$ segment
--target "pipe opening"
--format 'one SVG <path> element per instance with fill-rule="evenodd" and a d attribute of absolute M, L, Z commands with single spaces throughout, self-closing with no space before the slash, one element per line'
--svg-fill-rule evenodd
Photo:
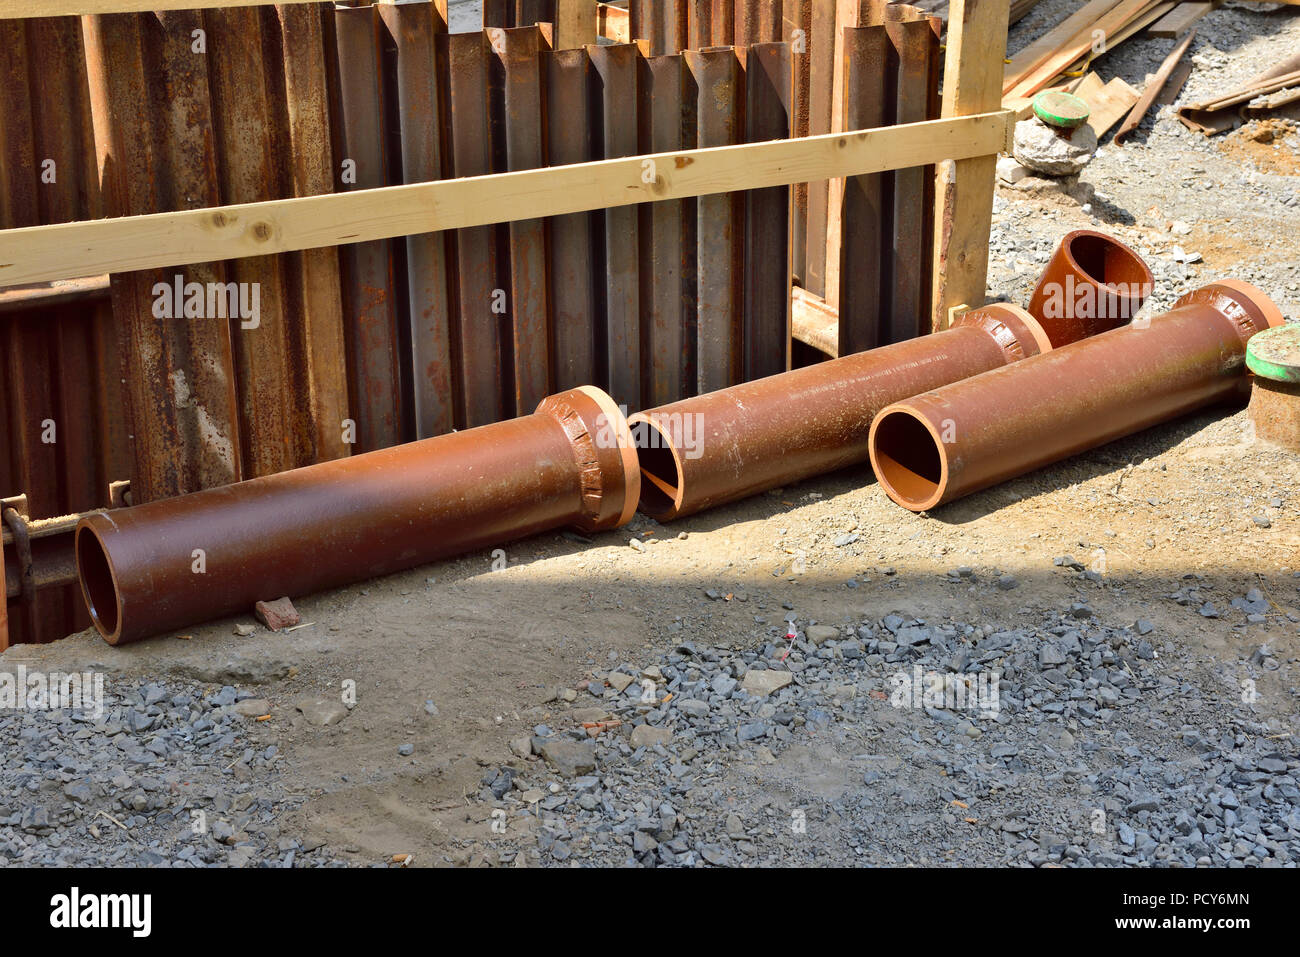
<path fill-rule="evenodd" d="M 1124 294 L 1132 295 L 1135 288 L 1147 287 L 1152 280 L 1146 266 L 1136 254 L 1125 246 L 1103 235 L 1085 233 L 1071 237 L 1068 246 L 1069 256 L 1080 270 L 1092 281 L 1116 289 Z"/>
<path fill-rule="evenodd" d="M 933 507 L 941 496 L 946 477 L 941 452 L 935 437 L 924 422 L 905 410 L 885 412 L 876 424 L 871 439 L 871 454 L 877 477 L 890 496 L 905 507 L 918 511 Z"/>
<path fill-rule="evenodd" d="M 682 501 L 684 479 L 680 462 L 673 446 L 671 431 L 653 419 L 638 416 L 628 424 L 635 447 L 641 479 L 639 508 L 642 512 L 654 518 L 674 517 Z"/>
<path fill-rule="evenodd" d="M 83 594 L 90 614 L 96 626 L 105 637 L 114 635 L 118 631 L 119 617 L 119 607 L 117 590 L 111 567 L 100 539 L 89 527 L 83 526 L 77 529 L 75 548 L 76 561 Z"/>
<path fill-rule="evenodd" d="M 656 442 L 644 447 L 638 442 L 637 454 L 643 480 L 641 491 L 641 510 L 653 517 L 670 513 L 677 507 L 680 497 L 682 480 L 673 451 Z"/>

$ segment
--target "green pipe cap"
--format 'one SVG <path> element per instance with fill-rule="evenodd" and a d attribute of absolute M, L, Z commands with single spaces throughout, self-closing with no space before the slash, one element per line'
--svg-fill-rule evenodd
<path fill-rule="evenodd" d="M 1063 129 L 1075 129 L 1086 123 L 1090 115 L 1090 107 L 1083 99 L 1068 93 L 1056 91 L 1049 91 L 1037 95 L 1033 100 L 1032 109 L 1036 116 L 1046 124 Z"/>
<path fill-rule="evenodd" d="M 1249 369 L 1258 376 L 1281 383 L 1300 383 L 1300 324 L 1288 323 L 1256 334 L 1248 341 L 1246 362 Z"/>

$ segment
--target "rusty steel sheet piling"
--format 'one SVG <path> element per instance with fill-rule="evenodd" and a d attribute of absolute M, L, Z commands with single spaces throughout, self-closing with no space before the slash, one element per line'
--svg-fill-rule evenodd
<path fill-rule="evenodd" d="M 350 374 L 350 408 L 356 424 L 354 451 L 365 451 L 397 445 L 404 437 L 397 278 L 394 265 L 395 241 L 381 240 L 339 247 Z M 389 132 L 386 125 L 381 46 L 381 28 L 376 7 L 334 7 L 334 17 L 340 114 L 336 129 L 340 183 L 344 192 L 390 185 Z"/>
<path fill-rule="evenodd" d="M 964 315 L 957 325 L 947 331 L 814 365 L 689 399 L 633 416 L 630 422 L 643 474 L 641 511 L 660 521 L 672 520 L 816 475 L 867 462 L 869 424 L 880 409 L 922 391 L 1001 367 L 1051 348 L 1046 336 L 1029 315 L 1017 307 L 998 304 Z"/>
<path fill-rule="evenodd" d="M 1280 311 L 1262 292 L 1240 281 L 1221 281 L 1186 294 L 1163 316 L 1109 331 L 1015 365 L 909 398 L 881 410 L 870 428 L 870 457 L 883 489 L 898 505 L 915 512 L 925 511 L 1171 419 L 1217 403 L 1244 399 L 1250 386 L 1244 362 L 1250 336 L 1283 323 Z"/>
<path fill-rule="evenodd" d="M 738 192 L 700 196 L 697 201 L 697 242 L 696 393 L 707 393 L 729 386 L 740 380 L 740 354 L 744 308 L 745 193 Z M 724 47 L 683 53 L 696 95 L 697 148 L 737 145 L 744 139 L 744 75 L 734 48 Z"/>
<path fill-rule="evenodd" d="M 784 3 L 780 39 L 790 45 L 794 88 L 792 109 L 793 135 L 797 137 L 810 136 L 811 57 L 808 51 L 808 40 L 811 33 L 813 0 Z M 796 285 L 803 285 L 807 271 L 807 259 L 809 183 L 798 183 L 793 186 L 793 202 L 791 228 L 792 258 L 792 277 Z"/>
<path fill-rule="evenodd" d="M 645 393 L 637 407 L 660 405 L 694 393 L 696 201 L 677 200 L 642 205 L 640 209 L 641 260 L 640 264 L 642 353 L 645 358 Z M 643 59 L 642 68 L 640 115 L 643 153 L 670 153 L 695 146 L 694 95 L 686 99 L 687 74 L 682 56 L 675 55 Z"/>
<path fill-rule="evenodd" d="M 738 42 L 736 31 L 736 0 L 712 0 L 710 17 L 712 25 L 712 47 L 725 47 L 734 46 Z"/>
<path fill-rule="evenodd" d="M 634 205 L 607 209 L 596 213 L 604 233 L 599 266 L 605 284 L 598 341 L 603 345 L 604 386 L 623 408 L 636 408 L 642 400 L 642 377 L 638 262 L 639 248 L 639 211 Z M 591 58 L 594 84 L 593 104 L 598 122 L 598 158 L 607 159 L 639 155 L 637 111 L 640 52 L 635 43 L 612 45 L 591 45 L 586 48 Z"/>
<path fill-rule="evenodd" d="M 885 209 L 887 198 L 885 173 L 847 177 L 840 195 L 842 236 L 840 250 L 839 356 L 870 350 L 891 341 L 882 335 L 882 317 L 889 315 L 884 295 L 887 270 L 884 266 L 889 238 L 883 226 L 888 220 Z M 883 26 L 843 28 L 844 74 L 843 131 L 869 129 L 888 125 L 889 118 L 886 104 L 889 38 Z"/>
<path fill-rule="evenodd" d="M 440 88 L 442 50 L 438 41 L 448 30 L 433 2 L 378 5 L 377 9 L 386 33 L 396 99 L 395 122 L 398 131 L 401 183 L 410 184 L 444 179 L 446 132 L 446 104 Z M 405 238 L 405 275 L 410 344 L 412 422 L 415 438 L 427 438 L 453 431 L 455 424 L 451 299 L 448 281 L 448 236 L 442 232 L 413 235 Z"/>
<path fill-rule="evenodd" d="M 584 212 L 551 218 L 549 222 L 550 312 L 553 318 L 553 374 L 556 389 L 569 389 L 597 380 L 596 331 L 595 214 Z M 551 167 L 589 162 L 594 156 L 590 122 L 591 90 L 591 63 L 586 49 L 569 49 L 543 55 L 547 72 L 546 109 L 548 162 Z"/>
<path fill-rule="evenodd" d="M 687 0 L 687 42 L 682 50 L 699 50 L 716 45 L 713 33 L 713 0 Z"/>
<path fill-rule="evenodd" d="M 206 59 L 192 54 L 193 30 L 201 28 L 200 13 L 99 15 L 82 19 L 94 130 L 106 216 L 125 216 L 220 206 L 213 147 Z M 243 474 L 231 336 L 228 322 L 186 318 L 179 302 L 172 301 L 174 319 L 155 317 L 159 289 L 176 284 L 225 282 L 225 272 L 218 263 L 178 271 L 146 270 L 112 277 L 113 310 L 122 361 L 134 494 L 139 503 L 240 480 Z"/>
<path fill-rule="evenodd" d="M 694 5 L 694 0 L 631 0 L 629 8 L 633 39 L 644 39 L 648 41 L 649 56 L 656 57 L 675 54 L 689 47 L 691 43 L 690 32 L 691 16 L 688 8 Z"/>
<path fill-rule="evenodd" d="M 282 257 L 289 316 L 301 318 L 289 322 L 293 371 L 298 378 L 296 418 L 299 439 L 310 463 L 347 456 L 351 448 L 344 440 L 344 422 L 348 417 L 347 363 L 339 359 L 346 354 L 338 249 L 334 247 L 301 251 Z M 321 9 L 300 4 L 281 4 L 274 7 L 279 26 L 279 57 L 268 57 L 268 66 L 273 69 L 284 111 L 281 147 L 286 153 L 286 193 L 296 198 L 333 193 L 336 167 L 332 141 L 327 76 L 326 42 Z"/>
<path fill-rule="evenodd" d="M 111 644 L 123 644 L 248 609 L 257 601 L 285 595 L 299 596 L 390 573 L 567 525 L 589 532 L 616 528 L 633 518 L 639 493 L 639 473 L 626 422 L 610 397 L 591 386 L 547 398 L 533 415 L 140 507 L 87 516 L 77 526 L 76 555 L 83 596 L 97 630 Z M 194 574 L 195 550 L 203 553 L 204 574 Z"/>
<path fill-rule="evenodd" d="M 131 469 L 123 422 L 120 371 L 106 276 L 6 290 L 0 293 L 0 502 L 4 571 L 0 574 L 0 648 L 14 643 L 54 641 L 85 627 L 85 613 L 67 577 L 70 555 L 50 546 L 53 517 L 106 504 L 109 478 L 125 478 Z M 73 16 L 5 22 L 0 32 L 0 228 L 87 220 L 103 217 L 81 22 Z"/>
<path fill-rule="evenodd" d="M 506 334 L 508 283 L 503 281 L 498 226 L 483 226 L 457 230 L 455 239 L 457 276 L 456 333 L 460 403 L 458 422 L 465 429 L 498 421 L 504 414 L 504 386 L 503 339 Z M 490 111 L 491 49 L 485 32 L 447 35 L 453 176 L 460 178 L 498 172 Z"/>
<path fill-rule="evenodd" d="M 1077 230 L 1066 235 L 1056 249 L 1030 299 L 1027 309 L 1046 329 L 1055 346 L 1059 346 L 1107 331 L 1130 321 L 1135 316 L 1152 291 L 1154 280 L 1149 267 L 1135 251 L 1115 238 L 1093 230 Z"/>
<path fill-rule="evenodd" d="M 882 272 L 884 288 L 884 314 L 889 320 L 882 332 L 884 342 L 898 342 L 930 331 L 930 318 L 934 165 L 892 171 L 886 175 L 888 201 L 885 239 L 887 243 Z M 934 117 L 932 99 L 938 88 L 939 39 L 929 19 L 887 19 L 883 26 L 889 38 L 889 99 L 893 103 L 887 121 L 891 125 L 923 122 Z M 842 272 L 846 283 L 850 278 Z"/>
<path fill-rule="evenodd" d="M 775 375 L 789 368 L 790 350 L 790 292 L 791 263 L 790 220 L 792 190 L 787 186 L 750 190 L 746 197 L 744 336 L 742 373 L 745 380 Z M 790 138 L 792 127 L 792 67 L 789 45 L 777 42 L 761 42 L 750 45 L 745 63 L 746 91 L 746 142 L 753 143 Z"/>
<path fill-rule="evenodd" d="M 516 415 L 525 414 L 547 395 L 550 385 L 546 223 L 541 219 L 513 221 L 507 225 L 510 282 L 507 305 L 514 382 L 507 411 Z M 548 46 L 536 25 L 489 32 L 502 75 L 498 85 L 503 89 L 504 134 L 507 171 L 535 169 L 546 165 L 545 129 L 542 51 Z"/>
<path fill-rule="evenodd" d="M 275 144 L 271 124 L 274 112 L 263 48 L 263 9 L 246 7 L 205 12 L 214 139 L 222 204 L 230 205 L 261 202 L 281 198 L 282 171 L 276 165 L 284 153 Z M 290 364 L 289 318 L 281 259 L 277 256 L 245 257 L 224 265 L 229 280 L 244 288 L 257 290 L 257 316 L 233 316 L 230 321 L 236 364 L 245 475 L 254 477 L 282 471 L 303 463 L 305 456 L 296 443 L 295 376 Z"/>

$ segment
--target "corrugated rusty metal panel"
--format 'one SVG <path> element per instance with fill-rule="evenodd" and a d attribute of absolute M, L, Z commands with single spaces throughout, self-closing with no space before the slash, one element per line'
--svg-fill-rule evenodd
<path fill-rule="evenodd" d="M 350 369 L 350 407 L 357 425 L 356 453 L 399 444 L 404 438 L 396 278 L 394 272 L 394 242 L 384 240 L 340 247 L 345 323 Z M 381 70 L 380 24 L 375 7 L 334 8 L 341 116 L 336 128 L 339 160 L 344 170 L 343 191 L 389 186 L 388 136 Z"/>
<path fill-rule="evenodd" d="M 550 311 L 553 318 L 553 340 L 554 386 L 558 391 L 598 382 L 595 321 L 597 296 L 595 266 L 596 223 L 594 213 L 579 213 L 550 219 Z M 547 71 L 547 104 L 548 160 L 551 167 L 590 161 L 594 155 L 591 125 L 591 63 L 586 49 L 569 49 L 544 55 Z"/>
<path fill-rule="evenodd" d="M 460 405 L 458 422 L 461 427 L 474 427 L 495 422 L 504 417 L 502 343 L 506 318 L 500 310 L 506 290 L 499 271 L 498 227 L 486 226 L 460 230 L 456 232 L 457 315 Z M 482 175 L 497 171 L 490 116 L 490 47 L 485 33 L 452 34 L 447 37 L 452 141 L 452 164 L 455 177 Z"/>
<path fill-rule="evenodd" d="M 349 455 L 350 447 L 344 440 L 343 422 L 349 417 L 347 370 L 338 250 L 334 246 L 282 256 L 288 314 L 297 320 L 289 322 L 290 347 L 297 379 L 296 431 L 312 463 Z M 267 62 L 277 84 L 277 99 L 282 98 L 283 128 L 277 149 L 284 152 L 288 170 L 287 195 L 301 197 L 331 193 L 334 189 L 336 167 L 331 137 L 324 10 L 313 5 L 283 4 L 274 9 L 279 22 L 279 58 L 268 56 Z"/>
<path fill-rule="evenodd" d="M 783 5 L 782 33 L 780 39 L 791 45 L 792 68 L 794 77 L 793 122 L 793 136 L 800 137 L 810 136 L 811 58 L 807 41 L 811 33 L 813 0 L 787 0 Z M 807 274 L 807 258 L 809 184 L 801 183 L 794 186 L 791 236 L 792 248 L 792 274 L 797 284 L 802 284 Z"/>
<path fill-rule="evenodd" d="M 789 367 L 791 250 L 790 235 L 791 188 L 784 186 L 747 192 L 745 263 L 745 334 L 742 371 L 745 379 L 760 378 L 785 371 Z M 787 44 L 762 42 L 750 45 L 746 62 L 746 141 L 752 143 L 789 138 L 792 127 L 791 103 L 793 94 L 790 48 Z"/>
<path fill-rule="evenodd" d="M 839 314 L 839 356 L 851 355 L 885 344 L 884 328 L 888 323 L 885 261 L 890 240 L 886 207 L 892 200 L 887 194 L 885 174 L 873 174 L 847 178 L 842 194 L 841 280 Z M 848 130 L 875 128 L 887 124 L 887 92 L 893 88 L 886 80 L 890 43 L 884 26 L 846 27 L 843 32 L 844 66 L 844 112 L 842 128 Z"/>
<path fill-rule="evenodd" d="M 640 218 L 642 355 L 646 357 L 644 407 L 657 407 L 694 393 L 696 202 L 679 200 L 643 205 Z M 642 151 L 649 153 L 671 152 L 693 147 L 696 135 L 694 118 L 695 100 L 693 85 L 687 98 L 687 76 L 683 56 L 653 57 L 642 61 L 640 120 Z"/>
<path fill-rule="evenodd" d="M 40 519 L 107 503 L 108 476 L 121 480 L 130 474 L 122 425 L 120 376 L 105 281 L 87 280 L 6 291 L 0 315 L 0 497 L 23 502 L 10 518 L 24 538 L 22 549 L 11 531 L 6 534 L 0 590 L 0 642 L 53 641 L 87 624 L 77 590 L 65 586 L 30 589 L 68 578 L 48 575 L 47 542 L 30 539 L 24 531 L 28 517 Z M 49 18 L 0 24 L 0 228 L 87 219 L 102 215 L 80 21 L 76 18 Z M 40 565 L 29 580 L 29 602 L 23 600 L 21 549 Z"/>
<path fill-rule="evenodd" d="M 887 342 L 903 341 L 930 331 L 931 291 L 930 273 L 933 254 L 934 166 L 895 170 L 886 176 L 892 183 L 892 217 L 888 225 L 892 237 L 885 266 L 887 327 L 884 334 Z M 891 8 L 886 12 L 899 18 L 885 20 L 891 50 L 889 74 L 893 77 L 893 110 L 887 121 L 892 125 L 919 122 L 938 117 L 939 38 L 934 27 L 935 21 L 925 18 L 909 19 L 916 14 L 909 8 Z"/>
<path fill-rule="evenodd" d="M 712 45 L 716 47 L 731 46 L 738 42 L 736 5 L 739 0 L 712 0 L 711 19 L 712 23 L 713 39 Z"/>
<path fill-rule="evenodd" d="M 212 148 L 205 59 L 191 54 L 190 28 L 198 28 L 197 13 L 90 16 L 83 21 L 96 143 L 107 215 L 118 216 L 207 207 L 219 202 Z M 114 314 L 126 386 L 129 439 L 133 455 L 132 488 L 136 503 L 236 481 L 242 477 L 233 360 L 228 326 L 225 322 L 159 318 L 153 312 L 160 290 L 175 286 L 176 271 L 150 270 L 113 277 Z M 188 270 L 181 282 L 223 282 L 220 267 L 195 266 Z"/>
<path fill-rule="evenodd" d="M 446 34 L 446 26 L 433 3 L 386 4 L 378 8 L 388 33 L 397 97 L 396 117 L 400 138 L 401 182 L 408 183 L 426 182 L 445 178 L 446 102 L 440 91 L 440 58 L 446 54 L 437 41 Z M 406 237 L 406 287 L 410 320 L 410 358 L 416 438 L 427 438 L 453 431 L 455 423 L 451 298 L 448 280 L 448 236 L 440 232 Z"/>
<path fill-rule="evenodd" d="M 205 11 L 209 56 L 209 84 L 221 204 L 255 203 L 282 197 L 282 153 L 276 149 L 272 129 L 274 114 L 263 52 L 262 11 L 244 7 Z M 281 258 L 274 256 L 236 259 L 225 265 L 226 279 L 257 293 L 258 317 L 234 319 L 230 325 L 236 363 L 244 471 L 247 477 L 270 475 L 306 464 L 306 456 L 297 443 L 293 411 L 298 405 L 290 359 L 289 318 Z M 170 47 L 177 31 L 168 30 Z"/>
<path fill-rule="evenodd" d="M 808 106 L 809 118 L 808 135 L 824 135 L 831 132 L 833 75 L 836 68 L 834 56 L 836 0 L 812 0 L 808 46 L 809 92 Z M 802 287 L 822 298 L 826 293 L 826 242 L 829 225 L 828 210 L 829 180 L 808 183 L 808 202 L 805 262 Z"/>
<path fill-rule="evenodd" d="M 688 39 L 687 44 L 683 49 L 699 50 L 715 45 L 713 33 L 713 0 L 688 0 L 688 22 L 687 31 Z"/>
<path fill-rule="evenodd" d="M 740 350 L 744 310 L 744 245 L 745 197 L 743 193 L 704 195 L 697 200 L 697 391 L 704 394 L 735 384 L 741 375 Z M 734 48 L 724 47 L 683 54 L 692 78 L 697 107 L 697 147 L 732 146 L 744 141 L 744 75 Z"/>
<path fill-rule="evenodd" d="M 641 398 L 642 369 L 640 348 L 638 259 L 639 243 L 639 212 L 631 206 L 604 210 L 596 215 L 604 230 L 603 256 L 600 264 L 604 278 L 604 307 L 601 313 L 607 390 L 622 407 L 635 408 Z M 598 157 L 606 159 L 638 155 L 638 133 L 636 112 L 639 52 L 636 43 L 587 47 L 592 59 L 595 88 L 593 99 L 599 120 Z"/>
<path fill-rule="evenodd" d="M 508 340 L 513 366 L 513 385 L 506 410 L 515 415 L 531 414 L 550 391 L 550 369 L 547 282 L 547 248 L 545 220 L 535 219 L 511 222 L 506 228 L 509 244 L 509 284 L 507 306 L 511 334 Z M 504 110 L 503 123 L 507 171 L 538 169 L 546 164 L 541 53 L 547 45 L 538 27 L 532 26 L 492 32 L 492 45 L 500 67 Z"/>

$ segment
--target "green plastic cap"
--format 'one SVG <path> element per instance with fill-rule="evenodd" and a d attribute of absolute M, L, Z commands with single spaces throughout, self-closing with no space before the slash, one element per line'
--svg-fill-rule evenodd
<path fill-rule="evenodd" d="M 1286 383 L 1300 383 L 1300 324 L 1290 323 L 1258 333 L 1249 340 L 1247 347 L 1247 366 L 1256 375 L 1274 381 Z"/>
<path fill-rule="evenodd" d="M 1036 116 L 1046 124 L 1063 129 L 1074 129 L 1086 123 L 1090 115 L 1090 108 L 1086 101 L 1072 94 L 1056 91 L 1042 92 L 1033 99 L 1032 108 Z"/>

